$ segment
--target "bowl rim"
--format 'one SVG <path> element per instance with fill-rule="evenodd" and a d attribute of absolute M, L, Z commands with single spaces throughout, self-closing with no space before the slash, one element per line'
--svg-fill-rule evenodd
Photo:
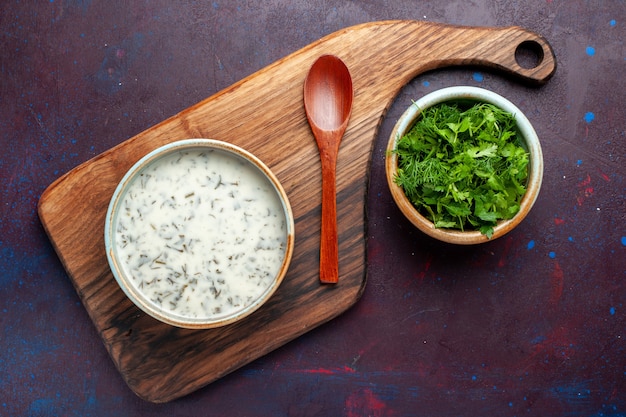
<path fill-rule="evenodd" d="M 206 329 L 224 326 L 240 320 L 256 311 L 273 295 L 284 279 L 290 264 L 294 250 L 295 236 L 294 215 L 286 192 L 278 179 L 268 166 L 252 153 L 234 144 L 216 139 L 194 138 L 177 140 L 159 147 L 146 154 L 130 167 L 119 182 L 110 200 L 105 218 L 104 235 L 105 248 L 108 264 L 115 279 L 119 286 L 128 298 L 141 310 L 161 322 L 181 328 L 198 329 Z M 138 290 L 134 286 L 118 264 L 116 253 L 114 227 L 117 217 L 117 209 L 126 191 L 135 178 L 148 165 L 175 152 L 193 149 L 218 149 L 246 161 L 256 168 L 273 186 L 281 204 L 285 218 L 286 228 L 286 242 L 285 253 L 280 267 L 270 286 L 251 304 L 229 315 L 225 315 L 214 319 L 210 317 L 194 318 L 177 315 L 160 308 L 153 303 Z"/>
<path fill-rule="evenodd" d="M 432 237 L 448 243 L 467 245 L 490 242 L 506 234 L 514 228 L 525 218 L 537 199 L 541 186 L 543 174 L 543 156 L 540 141 L 531 123 L 521 110 L 509 100 L 494 92 L 486 89 L 472 86 L 453 86 L 436 90 L 422 97 L 410 105 L 400 117 L 393 128 L 387 145 L 385 157 L 385 166 L 387 182 L 393 198 L 401 211 L 413 225 L 423 232 Z M 520 203 L 520 210 L 513 218 L 498 222 L 490 238 L 475 230 L 469 231 L 463 231 L 454 229 L 436 228 L 432 222 L 418 212 L 407 198 L 402 188 L 395 183 L 393 179 L 397 169 L 397 155 L 393 152 L 399 139 L 410 129 L 423 110 L 444 102 L 465 100 L 490 103 L 510 113 L 515 117 L 518 128 L 529 153 L 529 171 L 527 183 L 527 189 Z"/>

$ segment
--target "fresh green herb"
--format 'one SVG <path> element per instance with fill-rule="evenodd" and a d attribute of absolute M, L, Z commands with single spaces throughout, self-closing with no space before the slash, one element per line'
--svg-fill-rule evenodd
<path fill-rule="evenodd" d="M 525 194 L 529 159 L 527 151 L 522 147 L 513 115 L 491 104 L 477 103 L 468 108 L 455 104 L 442 103 L 424 110 L 417 122 L 398 142 L 394 151 L 398 156 L 398 171 L 394 181 L 404 190 L 407 197 L 417 209 L 434 223 L 435 227 L 465 230 L 479 230 L 490 239 L 497 221 L 511 218 L 519 211 L 521 198 Z"/>

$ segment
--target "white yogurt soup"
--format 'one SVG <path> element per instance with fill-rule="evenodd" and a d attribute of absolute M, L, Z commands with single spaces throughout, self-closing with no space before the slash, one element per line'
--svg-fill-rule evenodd
<path fill-rule="evenodd" d="M 252 307 L 274 290 L 287 256 L 292 221 L 276 187 L 260 168 L 228 149 L 197 147 L 183 147 L 151 161 L 140 169 L 119 196 L 110 238 L 116 250 L 118 272 L 125 277 L 130 293 L 175 320 L 199 320 L 220 321 Z"/>

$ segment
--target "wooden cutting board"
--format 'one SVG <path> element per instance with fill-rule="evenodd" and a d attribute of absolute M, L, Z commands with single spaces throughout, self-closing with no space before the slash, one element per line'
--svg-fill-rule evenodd
<path fill-rule="evenodd" d="M 43 194 L 39 203 L 39 215 L 49 237 L 116 366 L 131 389 L 140 397 L 153 402 L 167 402 L 196 390 L 250 362 L 337 316 L 356 303 L 364 290 L 366 281 L 366 218 L 365 207 L 369 158 L 378 127 L 385 112 L 401 88 L 420 73 L 447 66 L 471 64 L 501 70 L 533 84 L 543 84 L 556 70 L 556 62 L 549 44 L 541 37 L 518 27 L 498 28 L 477 28 L 450 26 L 418 21 L 383 21 L 350 27 L 332 34 L 288 56 L 77 167 L 53 183 Z M 104 218 L 110 198 L 118 182 L 131 165 L 151 150 L 170 142 L 185 138 L 214 138 L 234 143 L 252 152 L 270 167 L 282 183 L 292 204 L 296 227 L 295 251 L 289 271 L 282 285 L 267 304 L 243 321 L 222 328 L 207 330 L 179 329 L 156 321 L 139 310 L 125 296 L 112 276 L 106 260 L 103 239 Z M 336 286 L 320 286 L 318 272 L 321 187 L 320 163 L 316 144 L 306 120 L 303 104 L 303 82 L 312 63 L 322 54 L 335 54 L 345 62 L 352 74 L 355 95 L 352 116 L 340 150 L 337 172 L 340 279 Z M 517 47 L 537 51 L 541 60 L 535 68 L 523 68 L 515 61 Z"/>

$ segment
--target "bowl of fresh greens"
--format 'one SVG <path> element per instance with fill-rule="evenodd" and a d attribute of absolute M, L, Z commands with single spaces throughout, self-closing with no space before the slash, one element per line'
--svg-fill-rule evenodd
<path fill-rule="evenodd" d="M 391 194 L 403 214 L 419 229 L 428 235 L 444 242 L 467 245 L 488 242 L 504 235 L 514 228 L 526 217 L 536 200 L 541 186 L 543 171 L 543 158 L 540 142 L 534 129 L 527 117 L 511 102 L 498 94 L 481 88 L 466 86 L 459 86 L 441 89 L 428 94 L 412 104 L 399 119 L 390 136 L 386 156 L 386 175 Z"/>

